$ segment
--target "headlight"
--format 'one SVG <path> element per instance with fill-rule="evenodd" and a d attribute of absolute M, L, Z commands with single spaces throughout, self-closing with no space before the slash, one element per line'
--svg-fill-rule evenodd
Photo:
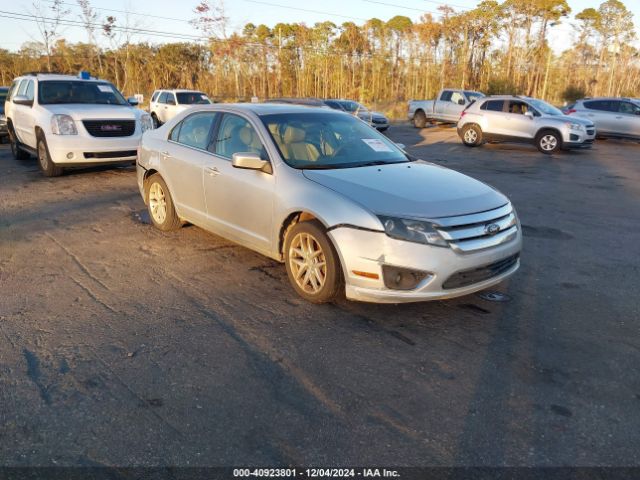
<path fill-rule="evenodd" d="M 423 221 L 390 217 L 382 216 L 378 216 L 383 224 L 386 234 L 390 237 L 411 242 L 432 245 L 442 247 L 448 247 L 448 243 L 442 237 L 433 227 L 431 224 Z"/>
<path fill-rule="evenodd" d="M 52 116 L 51 121 L 51 129 L 53 134 L 60 135 L 77 135 L 77 131 L 74 120 L 68 115 L 61 114 L 57 114 Z"/>
<path fill-rule="evenodd" d="M 584 125 L 575 123 L 566 123 L 566 124 L 570 129 L 580 131 L 586 130 L 585 129 Z"/>
<path fill-rule="evenodd" d="M 143 114 L 140 119 L 142 133 L 153 129 L 153 122 L 151 116 L 147 114 Z"/>

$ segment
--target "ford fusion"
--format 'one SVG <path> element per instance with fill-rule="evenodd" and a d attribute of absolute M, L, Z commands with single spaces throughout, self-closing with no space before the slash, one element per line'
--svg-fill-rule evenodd
<path fill-rule="evenodd" d="M 290 283 L 300 296 L 314 303 L 329 302 L 341 294 L 353 300 L 387 303 L 412 302 L 463 296 L 499 283 L 518 270 L 522 239 L 517 214 L 508 199 L 490 186 L 451 170 L 413 158 L 373 128 L 346 113 L 298 106 L 265 104 L 199 106 L 180 114 L 159 129 L 144 133 L 138 158 L 137 179 L 154 227 L 165 231 L 179 229 L 186 221 L 231 240 L 285 264 Z"/>

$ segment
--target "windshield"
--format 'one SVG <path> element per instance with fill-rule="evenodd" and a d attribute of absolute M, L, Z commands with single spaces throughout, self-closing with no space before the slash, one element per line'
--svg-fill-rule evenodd
<path fill-rule="evenodd" d="M 541 100 L 534 99 L 529 101 L 529 103 L 540 112 L 546 115 L 550 115 L 554 116 L 559 115 L 563 115 L 563 112 L 555 107 Z"/>
<path fill-rule="evenodd" d="M 411 160 L 390 140 L 357 118 L 341 113 L 328 111 L 324 112 L 264 115 L 261 119 L 269 131 L 283 158 L 288 165 L 300 169 L 333 169 L 406 162 Z"/>
<path fill-rule="evenodd" d="M 207 96 L 207 95 L 201 92 L 176 92 L 177 100 L 178 104 L 210 104 L 211 102 Z"/>
<path fill-rule="evenodd" d="M 471 91 L 466 91 L 464 92 L 468 100 L 473 101 L 477 100 L 484 97 L 485 95 L 479 92 Z"/>
<path fill-rule="evenodd" d="M 38 99 L 39 103 L 44 105 L 51 104 L 103 104 L 127 106 L 129 105 L 114 85 L 107 83 L 59 80 L 53 81 L 43 81 L 39 82 L 38 93 Z"/>

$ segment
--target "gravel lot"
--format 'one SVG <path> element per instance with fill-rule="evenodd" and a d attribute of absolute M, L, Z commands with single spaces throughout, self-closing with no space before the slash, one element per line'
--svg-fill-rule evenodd
<path fill-rule="evenodd" d="M 0 146 L 0 465 L 396 465 L 640 465 L 640 144 L 614 141 L 598 142 L 595 149 L 546 157 L 530 146 L 490 145 L 472 150 L 462 147 L 452 128 L 438 127 L 421 130 L 395 125 L 388 134 L 418 156 L 489 182 L 511 198 L 523 222 L 525 242 L 521 272 L 497 289 L 508 296 L 506 302 L 489 301 L 476 295 L 449 301 L 398 306 L 351 303 L 317 306 L 304 303 L 289 286 L 283 266 L 193 226 L 166 235 L 147 223 L 133 167 L 88 169 L 49 180 L 40 175 L 35 160 L 15 161 L 6 145 Z"/>

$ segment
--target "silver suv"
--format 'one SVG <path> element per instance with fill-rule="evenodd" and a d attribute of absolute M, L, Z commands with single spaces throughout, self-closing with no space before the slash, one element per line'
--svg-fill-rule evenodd
<path fill-rule="evenodd" d="M 606 98 L 593 98 L 580 100 L 573 104 L 566 107 L 564 113 L 572 117 L 584 118 L 593 122 L 597 129 L 599 137 L 614 137 L 623 138 L 640 139 L 640 100 L 628 98 Z"/>
<path fill-rule="evenodd" d="M 521 142 L 534 144 L 542 153 L 553 154 L 561 149 L 580 148 L 590 148 L 595 140 L 596 131 L 593 121 L 564 115 L 562 111 L 541 100 L 519 96 L 493 96 L 476 100 L 464 110 L 458 123 L 458 134 L 466 146 L 473 147 L 481 145 L 486 142 Z"/>

